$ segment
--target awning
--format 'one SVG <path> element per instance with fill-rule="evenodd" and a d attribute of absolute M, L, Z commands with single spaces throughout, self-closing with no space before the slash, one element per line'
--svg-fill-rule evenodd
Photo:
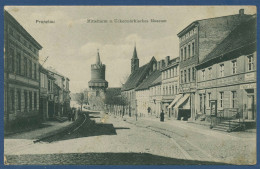
<path fill-rule="evenodd" d="M 190 96 L 190 94 L 185 94 L 177 103 L 174 107 L 175 108 L 177 108 L 185 102 Z"/>
<path fill-rule="evenodd" d="M 170 108 L 175 104 L 179 101 L 178 100 L 182 97 L 182 94 L 178 94 L 168 107 L 169 108 Z"/>

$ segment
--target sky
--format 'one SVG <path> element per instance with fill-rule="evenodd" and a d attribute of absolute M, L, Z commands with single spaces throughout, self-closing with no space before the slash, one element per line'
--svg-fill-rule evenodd
<path fill-rule="evenodd" d="M 257 9 L 253 6 L 113 6 L 15 6 L 6 6 L 5 8 L 43 47 L 39 54 L 39 60 L 42 65 L 47 56 L 48 58 L 44 64 L 44 67 L 51 67 L 70 79 L 70 89 L 72 93 L 79 92 L 88 87 L 88 82 L 91 78 L 91 64 L 95 63 L 98 48 L 102 63 L 106 65 L 106 79 L 109 83 L 109 87 L 120 87 L 129 75 L 131 70 L 131 60 L 135 44 L 136 44 L 140 67 L 145 64 L 154 56 L 158 60 L 164 59 L 168 55 L 171 59 L 179 56 L 179 41 L 177 34 L 183 29 L 195 20 L 238 14 L 239 9 L 243 8 L 246 14 L 255 14 Z M 133 19 L 142 20 L 148 20 L 148 23 L 88 23 L 88 19 L 95 20 L 128 20 Z M 166 22 L 156 23 L 150 21 L 151 19 L 162 20 L 166 20 Z M 56 23 L 38 23 L 37 21 L 53 21 Z"/>

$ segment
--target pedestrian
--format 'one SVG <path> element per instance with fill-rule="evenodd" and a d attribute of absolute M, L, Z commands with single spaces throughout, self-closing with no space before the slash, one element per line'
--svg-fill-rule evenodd
<path fill-rule="evenodd" d="M 164 114 L 163 109 L 160 114 L 160 121 L 163 122 L 164 122 Z"/>
<path fill-rule="evenodd" d="M 71 121 L 71 109 L 68 113 L 68 120 Z"/>
<path fill-rule="evenodd" d="M 147 108 L 148 114 L 149 115 L 151 111 L 151 108 L 149 107 Z"/>

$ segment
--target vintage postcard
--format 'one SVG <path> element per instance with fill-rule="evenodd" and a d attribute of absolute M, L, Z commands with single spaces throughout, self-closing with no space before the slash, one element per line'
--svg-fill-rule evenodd
<path fill-rule="evenodd" d="M 255 165 L 257 161 L 256 136 L 257 106 L 257 10 L 256 6 L 4 6 L 4 89 L 4 165 Z"/>

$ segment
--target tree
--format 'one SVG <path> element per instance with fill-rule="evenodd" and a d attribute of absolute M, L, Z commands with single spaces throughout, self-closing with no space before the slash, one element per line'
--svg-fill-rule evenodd
<path fill-rule="evenodd" d="M 77 93 L 76 96 L 76 102 L 80 105 L 81 109 L 82 112 L 82 108 L 83 104 L 88 104 L 88 98 L 86 94 L 84 93 L 86 92 L 79 92 L 81 93 Z"/>

